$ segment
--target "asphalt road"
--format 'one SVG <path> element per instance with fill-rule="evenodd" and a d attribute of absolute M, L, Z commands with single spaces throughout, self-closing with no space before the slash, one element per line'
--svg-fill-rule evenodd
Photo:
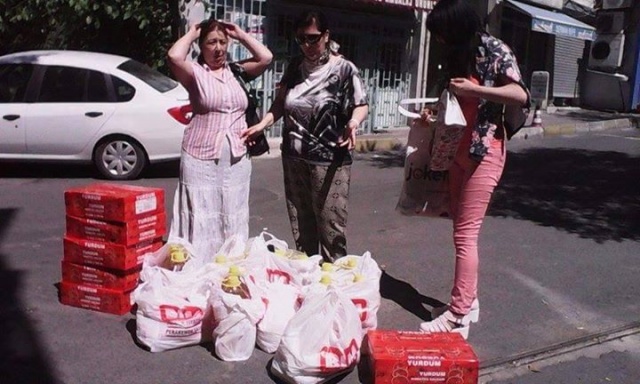
<path fill-rule="evenodd" d="M 481 235 L 480 300 L 482 304 L 481 321 L 471 329 L 470 341 L 485 368 L 495 367 L 492 374 L 486 373 L 483 382 L 542 383 L 540 373 L 507 368 L 512 360 L 542 353 L 545 349 L 629 326 L 640 317 L 640 186 L 640 135 L 638 130 L 612 130 L 573 136 L 540 137 L 510 142 L 508 165 Z M 215 359 L 210 344 L 153 354 L 135 344 L 135 315 L 113 316 L 58 304 L 56 283 L 61 279 L 62 239 L 65 230 L 63 192 L 68 188 L 95 182 L 90 168 L 80 166 L 1 164 L 0 174 L 0 325 L 4 331 L 0 341 L 0 383 L 63 383 L 67 384 L 138 383 L 273 383 L 267 372 L 270 355 L 257 350 L 247 362 L 229 363 Z M 353 167 L 348 240 L 349 253 L 361 254 L 368 250 L 386 271 L 380 286 L 384 300 L 378 314 L 380 328 L 415 330 L 422 319 L 428 319 L 431 306 L 447 299 L 453 272 L 453 252 L 450 224 L 447 220 L 404 217 L 394 211 L 402 179 L 401 152 L 359 155 Z M 251 199 L 251 236 L 264 228 L 288 242 L 292 241 L 284 204 L 281 167 L 279 158 L 254 160 Z M 169 213 L 178 172 L 178 163 L 156 165 L 143 179 L 129 183 L 165 188 Z M 557 369 L 557 375 L 572 376 L 574 368 L 562 370 L 561 360 L 547 360 L 542 373 Z M 627 361 L 625 367 L 638 367 L 640 360 L 637 352 L 622 351 L 617 361 Z M 594 371 L 594 382 L 566 376 L 566 383 L 601 383 L 606 372 Z M 356 371 L 342 379 L 343 383 L 359 383 Z M 581 374 L 596 366 L 587 362 L 576 366 Z M 576 351 L 575 362 L 585 357 Z"/>

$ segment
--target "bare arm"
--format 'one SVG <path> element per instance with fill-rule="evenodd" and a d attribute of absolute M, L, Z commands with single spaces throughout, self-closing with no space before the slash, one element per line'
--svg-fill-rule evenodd
<path fill-rule="evenodd" d="M 265 129 L 271 126 L 281 118 L 284 112 L 284 103 L 286 96 L 286 89 L 281 86 L 277 91 L 275 99 L 269 111 L 262 119 L 259 123 L 253 126 L 249 127 L 241 133 L 241 138 L 251 145 L 251 137 L 253 137 Z"/>
<path fill-rule="evenodd" d="M 357 130 L 359 126 L 366 118 L 368 114 L 368 105 L 361 105 L 354 108 L 351 118 L 347 123 L 343 139 L 344 140 L 339 146 L 348 146 L 349 150 L 355 149 L 356 143 L 356 136 Z"/>
<path fill-rule="evenodd" d="M 200 36 L 200 29 L 199 25 L 193 25 L 189 28 L 188 32 L 175 42 L 168 52 L 168 61 L 170 69 L 178 81 L 189 91 L 193 90 L 194 80 L 194 75 L 192 65 L 186 59 L 192 43 Z"/>
<path fill-rule="evenodd" d="M 244 60 L 239 63 L 244 69 L 247 74 L 252 77 L 256 77 L 262 74 L 269 64 L 271 63 L 273 56 L 270 50 L 251 35 L 243 30 L 235 24 L 220 21 L 221 23 L 226 29 L 229 36 L 236 39 L 248 49 L 252 56 L 250 59 Z"/>
<path fill-rule="evenodd" d="M 457 96 L 468 97 L 475 97 L 484 99 L 496 103 L 508 105 L 517 105 L 524 106 L 527 102 L 528 95 L 521 86 L 511 81 L 504 85 L 496 87 L 488 87 L 475 84 L 468 79 L 460 78 L 452 78 L 449 84 L 449 90 Z"/>

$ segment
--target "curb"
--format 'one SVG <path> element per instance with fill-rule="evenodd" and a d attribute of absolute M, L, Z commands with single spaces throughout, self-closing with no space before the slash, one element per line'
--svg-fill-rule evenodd
<path fill-rule="evenodd" d="M 552 125 L 544 127 L 525 127 L 513 137 L 516 138 L 527 138 L 527 136 L 535 136 L 540 135 L 544 136 L 563 135 L 603 131 L 609 129 L 640 128 L 640 118 L 623 118 L 621 119 L 617 119 L 597 121 L 576 123 L 569 123 Z"/>
<path fill-rule="evenodd" d="M 539 127 L 524 126 L 511 140 L 520 140 L 535 137 L 566 135 L 603 131 L 611 129 L 640 128 L 640 117 L 625 118 L 587 122 L 557 124 Z M 409 129 L 407 126 L 383 133 L 377 134 L 368 134 L 359 136 L 356 148 L 356 152 L 364 153 L 378 151 L 386 151 L 399 149 L 405 147 Z"/>

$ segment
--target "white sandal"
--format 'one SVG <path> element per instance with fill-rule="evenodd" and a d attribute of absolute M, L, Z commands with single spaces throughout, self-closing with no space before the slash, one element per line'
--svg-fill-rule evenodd
<path fill-rule="evenodd" d="M 478 299 L 477 298 L 472 301 L 470 310 L 468 314 L 470 322 L 475 323 L 479 321 L 479 316 L 480 308 Z M 435 319 L 440 316 L 449 309 L 450 304 L 439 307 L 434 307 L 431 312 L 432 319 Z"/>
<path fill-rule="evenodd" d="M 479 303 L 477 299 L 474 299 L 469 313 L 463 316 L 457 315 L 451 312 L 448 305 L 432 309 L 432 321 L 420 323 L 420 330 L 425 333 L 446 332 L 453 332 L 460 333 L 464 339 L 468 339 L 470 324 L 479 321 Z"/>

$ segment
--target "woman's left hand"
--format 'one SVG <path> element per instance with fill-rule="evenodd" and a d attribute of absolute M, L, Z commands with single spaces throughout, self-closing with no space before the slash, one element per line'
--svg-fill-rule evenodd
<path fill-rule="evenodd" d="M 229 37 L 237 40 L 240 39 L 243 34 L 245 34 L 245 31 L 237 25 L 233 23 L 224 21 L 219 21 L 220 24 L 224 27 L 226 32 Z"/>
<path fill-rule="evenodd" d="M 478 85 L 474 83 L 470 80 L 465 78 L 451 78 L 449 85 L 449 91 L 458 96 L 465 97 L 472 96 L 476 96 L 476 92 Z"/>
<path fill-rule="evenodd" d="M 356 143 L 356 137 L 358 126 L 357 122 L 353 120 L 349 120 L 345 128 L 344 134 L 340 146 L 341 147 L 347 146 L 348 150 L 352 150 L 355 149 Z"/>

